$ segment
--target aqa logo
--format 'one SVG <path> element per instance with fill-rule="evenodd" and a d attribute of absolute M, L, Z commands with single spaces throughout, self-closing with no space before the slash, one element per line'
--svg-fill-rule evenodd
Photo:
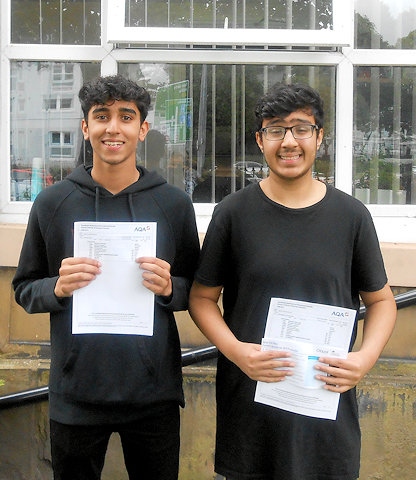
<path fill-rule="evenodd" d="M 348 315 L 348 313 L 345 313 L 345 314 L 342 312 L 337 311 L 333 311 L 332 314 L 333 316 L 342 317 L 347 317 Z"/>
<path fill-rule="evenodd" d="M 136 226 L 134 230 L 136 232 L 145 232 L 150 230 L 150 226 L 148 225 L 144 226 Z"/>

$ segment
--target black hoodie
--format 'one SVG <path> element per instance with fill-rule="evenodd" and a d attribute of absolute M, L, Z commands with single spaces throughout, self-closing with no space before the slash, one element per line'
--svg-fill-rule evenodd
<path fill-rule="evenodd" d="M 18 267 L 13 282 L 16 301 L 29 313 L 50 312 L 51 330 L 50 413 L 52 419 L 65 423 L 101 423 L 109 411 L 113 412 L 113 420 L 120 420 L 124 413 L 168 401 L 184 404 L 179 339 L 173 312 L 188 309 L 188 295 L 199 253 L 199 244 L 192 201 L 184 192 L 168 184 L 160 175 L 139 167 L 140 179 L 115 196 L 94 182 L 88 169 L 81 165 L 64 180 L 42 191 L 35 200 L 30 215 Z M 75 221 L 134 221 L 157 222 L 157 256 L 171 264 L 173 292 L 171 298 L 155 297 L 154 336 L 98 334 L 72 335 L 71 330 L 72 298 L 56 298 L 54 291 L 62 259 L 73 256 L 73 225 Z"/>

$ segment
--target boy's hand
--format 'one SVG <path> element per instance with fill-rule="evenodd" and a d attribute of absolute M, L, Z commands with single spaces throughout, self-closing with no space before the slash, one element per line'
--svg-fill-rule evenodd
<path fill-rule="evenodd" d="M 75 290 L 85 287 L 101 273 L 101 263 L 94 259 L 86 258 L 69 257 L 62 260 L 58 279 L 54 291 L 55 295 L 60 298 L 72 296 Z"/>
<path fill-rule="evenodd" d="M 155 294 L 161 296 L 169 297 L 172 293 L 172 284 L 170 272 L 171 267 L 169 263 L 161 259 L 154 257 L 140 257 L 136 260 L 143 272 L 142 276 L 143 278 L 143 285 Z"/>

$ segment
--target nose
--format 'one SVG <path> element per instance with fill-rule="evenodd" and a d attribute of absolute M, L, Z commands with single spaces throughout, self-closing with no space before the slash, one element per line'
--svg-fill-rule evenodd
<path fill-rule="evenodd" d="M 285 133 L 285 135 L 282 141 L 282 145 L 290 145 L 297 144 L 297 140 L 294 137 L 291 130 L 287 129 Z"/>
<path fill-rule="evenodd" d="M 119 122 L 117 118 L 115 117 L 113 117 L 109 119 L 106 126 L 106 132 L 114 134 L 119 132 Z"/>

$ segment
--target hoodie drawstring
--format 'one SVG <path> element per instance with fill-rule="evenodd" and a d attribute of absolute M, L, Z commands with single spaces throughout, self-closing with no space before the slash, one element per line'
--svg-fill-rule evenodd
<path fill-rule="evenodd" d="M 133 200 L 132 195 L 130 192 L 128 195 L 128 200 L 130 211 L 131 217 L 133 222 L 137 221 L 136 220 L 135 214 L 134 211 Z"/>
<path fill-rule="evenodd" d="M 100 197 L 99 186 L 95 186 L 95 221 L 99 221 L 99 217 Z M 131 221 L 135 222 L 136 220 L 135 211 L 134 213 L 133 197 L 132 193 L 128 193 L 128 203 L 131 217 Z"/>
<path fill-rule="evenodd" d="M 97 185 L 95 188 L 95 221 L 99 221 L 99 188 Z"/>

